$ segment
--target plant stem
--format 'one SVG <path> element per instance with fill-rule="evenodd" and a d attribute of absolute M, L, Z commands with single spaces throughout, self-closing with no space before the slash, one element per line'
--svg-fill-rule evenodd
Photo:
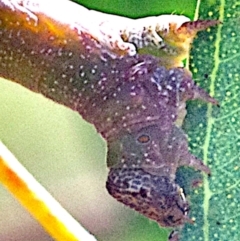
<path fill-rule="evenodd" d="M 60 241 L 96 241 L 95 237 L 89 234 L 67 211 L 48 193 L 44 187 L 39 184 L 36 180 L 21 164 L 14 156 L 6 147 L 1 141 L 0 143 L 0 183 L 8 189 L 12 194 L 31 214 L 44 228 L 55 240 Z"/>

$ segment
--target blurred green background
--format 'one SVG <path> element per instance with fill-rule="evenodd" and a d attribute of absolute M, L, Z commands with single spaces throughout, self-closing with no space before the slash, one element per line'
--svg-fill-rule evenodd
<path fill-rule="evenodd" d="M 144 241 L 148 240 L 155 241 L 167 240 L 167 231 L 159 228 L 157 224 L 141 216 L 119 203 L 109 196 L 105 188 L 105 183 L 108 172 L 105 159 L 106 153 L 106 143 L 96 132 L 93 126 L 85 122 L 78 114 L 43 97 L 5 80 L 0 79 L 0 138 L 24 165 L 77 220 L 81 223 L 101 241 Z M 0 185 L 0 241 L 47 241 L 52 240 L 11 195 Z M 162 13 L 170 13 L 183 14 L 193 18 L 196 1 L 189 0 L 173 1 L 149 0 L 104 0 L 100 1 L 92 0 L 82 0 L 78 2 L 89 8 L 131 17 L 158 15 Z"/>

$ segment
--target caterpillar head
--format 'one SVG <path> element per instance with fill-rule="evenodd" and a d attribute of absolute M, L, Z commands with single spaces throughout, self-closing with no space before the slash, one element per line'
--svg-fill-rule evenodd
<path fill-rule="evenodd" d="M 182 225 L 186 222 L 192 221 L 188 218 L 189 205 L 181 188 L 166 176 L 161 176 L 153 175 L 140 168 L 112 168 L 109 174 L 106 186 L 110 194 L 119 201 L 132 208 L 149 218 L 158 222 L 161 226 L 170 227 L 174 227 Z"/>
<path fill-rule="evenodd" d="M 188 216 L 189 206 L 181 188 L 175 182 L 175 174 L 178 167 L 182 165 L 190 166 L 208 173 L 210 172 L 207 166 L 194 156 L 189 153 L 187 143 L 186 137 L 181 129 L 173 125 L 171 131 L 162 131 L 158 125 L 150 125 L 142 128 L 133 132 L 124 134 L 115 140 L 108 143 L 108 165 L 111 166 L 107 182 L 107 188 L 110 194 L 119 201 L 132 208 L 149 218 L 158 222 L 161 226 L 174 227 L 181 225 L 190 220 Z"/>

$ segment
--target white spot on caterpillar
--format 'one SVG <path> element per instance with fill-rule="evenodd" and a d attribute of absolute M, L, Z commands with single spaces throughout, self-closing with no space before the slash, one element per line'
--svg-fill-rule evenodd
<path fill-rule="evenodd" d="M 82 54 L 80 55 L 81 59 L 85 59 L 86 58 L 85 55 Z"/>

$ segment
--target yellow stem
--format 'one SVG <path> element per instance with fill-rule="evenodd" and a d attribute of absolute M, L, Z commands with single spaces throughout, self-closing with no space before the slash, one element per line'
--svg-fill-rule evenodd
<path fill-rule="evenodd" d="M 25 169 L 8 149 L 0 141 L 0 181 L 12 194 L 31 214 L 45 229 L 55 240 L 60 241 L 96 241 L 96 239 L 85 230 L 63 207 L 48 193 L 44 187 L 40 185 L 32 175 Z"/>

